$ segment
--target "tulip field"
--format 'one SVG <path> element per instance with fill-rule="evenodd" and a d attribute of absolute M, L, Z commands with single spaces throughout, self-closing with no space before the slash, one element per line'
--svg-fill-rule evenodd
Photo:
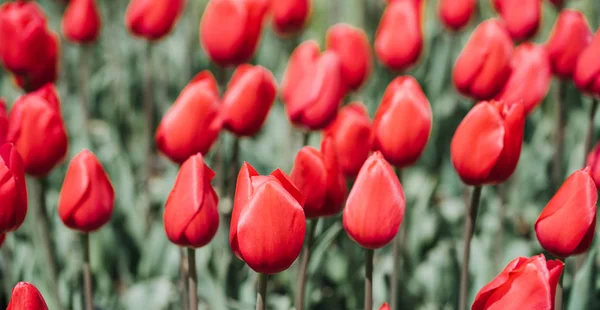
<path fill-rule="evenodd" d="M 173 309 L 372 310 L 600 310 L 600 243 L 597 237 L 596 207 L 600 185 L 600 118 L 596 114 L 600 100 L 600 0 L 0 0 L 0 309 L 15 310 Z"/>

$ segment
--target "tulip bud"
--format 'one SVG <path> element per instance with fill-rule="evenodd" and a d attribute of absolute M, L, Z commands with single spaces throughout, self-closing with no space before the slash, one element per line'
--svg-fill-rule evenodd
<path fill-rule="evenodd" d="M 2 202 L 0 216 L 0 235 L 15 230 L 21 226 L 25 219 L 27 211 L 27 193 L 23 163 L 21 157 L 12 144 L 7 143 L 0 146 L 0 201 Z"/>
<path fill-rule="evenodd" d="M 200 38 L 203 47 L 211 60 L 222 66 L 233 65 L 237 65 L 249 61 L 252 57 L 255 51 L 259 41 L 263 27 L 264 19 L 269 8 L 269 0 L 210 0 L 205 8 L 200 27 Z"/>
<path fill-rule="evenodd" d="M 209 71 L 203 71 L 195 76 L 191 82 L 184 88 L 175 102 L 163 117 L 157 129 L 155 137 L 156 144 L 159 150 L 173 161 L 181 164 L 189 157 L 197 153 L 206 154 L 216 139 L 220 130 L 217 120 L 219 106 L 218 101 L 218 88 L 213 76 Z"/>
<path fill-rule="evenodd" d="M 341 170 L 347 177 L 355 177 L 366 160 L 372 147 L 371 138 L 371 124 L 366 107 L 360 103 L 356 102 L 343 107 L 339 112 L 336 118 L 326 129 L 325 136 L 330 136 L 334 139 L 336 151 Z"/>
<path fill-rule="evenodd" d="M 260 176 L 249 163 L 244 163 L 238 176 L 230 229 L 230 244 L 235 255 L 247 263 L 250 268 L 259 273 L 272 274 L 280 272 L 289 268 L 299 255 L 301 251 L 306 230 L 306 221 L 303 209 L 305 198 L 282 171 L 278 169 L 268 176 Z"/>
<path fill-rule="evenodd" d="M 62 23 L 62 31 L 66 38 L 74 42 L 83 43 L 87 43 L 95 41 L 99 37 L 101 26 L 101 19 L 99 10 L 96 4 L 95 0 L 71 0 L 68 5 L 63 16 Z"/>
<path fill-rule="evenodd" d="M 513 174 L 519 159 L 522 145 L 525 120 L 524 106 L 520 103 L 508 104 L 502 101 L 485 101 L 475 105 L 462 121 L 454 133 L 451 144 L 451 160 L 454 167 L 462 181 L 469 185 L 479 186 L 485 184 L 497 184 L 505 181 Z"/>
<path fill-rule="evenodd" d="M 549 56 L 546 49 L 541 46 L 530 43 L 523 43 L 516 48 L 511 60 L 511 74 L 503 88 L 496 98 L 505 102 L 510 103 L 522 102 L 524 106 L 526 115 L 532 112 L 542 101 L 545 97 L 550 87 L 552 74 Z"/>
<path fill-rule="evenodd" d="M 597 188 L 600 190 L 600 143 L 594 147 L 594 148 L 587 156 L 586 164 L 589 168 L 590 166 L 591 175 L 595 183 Z"/>
<path fill-rule="evenodd" d="M 327 136 L 323 139 L 320 152 L 311 146 L 305 146 L 298 153 L 295 160 L 293 169 L 290 175 L 290 179 L 296 186 L 306 197 L 306 201 L 304 205 L 304 212 L 307 218 L 314 218 L 335 215 L 341 211 L 346 196 L 347 188 L 343 174 L 341 173 L 335 149 L 335 143 L 332 137 Z"/>
<path fill-rule="evenodd" d="M 311 0 L 272 0 L 271 8 L 273 12 L 273 25 L 276 32 L 283 35 L 292 34 L 302 29 L 309 17 L 311 12 Z"/>
<path fill-rule="evenodd" d="M 519 257 L 510 262 L 498 276 L 479 291 L 470 310 L 517 309 L 554 309 L 554 304 L 556 289 L 563 270 L 564 264 L 559 260 L 546 260 L 543 254 L 531 257 L 532 258 Z"/>
<path fill-rule="evenodd" d="M 1 98 L 0 99 L 0 145 L 5 143 L 6 139 L 6 135 L 8 130 L 8 115 L 7 113 L 5 101 Z"/>
<path fill-rule="evenodd" d="M 246 64 L 238 67 L 234 73 L 222 100 L 221 117 L 224 127 L 238 136 L 253 136 L 257 134 L 263 125 L 274 102 L 276 96 L 277 88 L 276 81 L 271 72 L 262 66 L 254 66 Z"/>
<path fill-rule="evenodd" d="M 542 1 L 538 0 L 492 0 L 493 4 L 496 10 L 504 21 L 507 29 L 511 37 L 516 41 L 520 41 L 529 39 L 536 34 L 540 25 L 541 15 L 541 9 Z"/>
<path fill-rule="evenodd" d="M 185 247 L 199 248 L 209 243 L 215 235 L 219 226 L 218 197 L 210 182 L 216 174 L 204 163 L 202 154 L 192 156 L 183 163 L 178 174 L 174 186 L 169 195 L 165 208 L 163 219 L 166 233 L 170 241 L 180 246 Z"/>
<path fill-rule="evenodd" d="M 160 39 L 169 33 L 173 28 L 185 6 L 185 0 L 131 0 L 125 14 L 125 23 L 130 32 L 134 35 L 145 38 L 149 40 L 156 40 Z"/>
<path fill-rule="evenodd" d="M 552 65 L 553 72 L 561 78 L 571 78 L 575 69 L 579 57 L 582 51 L 591 43 L 593 34 L 585 17 L 581 12 L 574 10 L 566 9 L 561 11 L 557 19 L 549 39 L 546 44 Z"/>
<path fill-rule="evenodd" d="M 476 5 L 476 0 L 440 0 L 438 8 L 438 13 L 443 24 L 450 29 L 457 31 L 461 29 L 466 26 L 473 15 L 474 10 Z"/>
<path fill-rule="evenodd" d="M 430 135 L 432 123 L 432 111 L 428 100 L 415 79 L 409 76 L 403 76 L 395 79 L 388 85 L 375 116 L 373 124 L 373 149 L 381 151 L 384 157 L 393 165 L 399 167 L 406 167 L 415 163 L 424 150 Z"/>
<path fill-rule="evenodd" d="M 24 95 L 17 99 L 11 110 L 9 118 L 9 126 L 6 141 L 14 144 L 17 150 L 22 157 L 26 173 L 38 177 L 45 176 L 57 165 L 63 160 L 67 153 L 68 145 L 66 130 L 61 115 L 59 98 L 55 86 L 48 84 L 34 92 Z"/>
<path fill-rule="evenodd" d="M 349 194 L 343 214 L 343 225 L 350 238 L 363 247 L 371 249 L 381 248 L 391 242 L 399 230 L 405 211 L 405 197 L 400 183 L 392 168 L 380 152 L 374 152 L 367 160 L 361 169 Z"/>
<path fill-rule="evenodd" d="M 19 282 L 14 288 L 12 292 L 12 296 L 10 297 L 10 301 L 6 310 L 48 310 L 48 308 L 43 297 L 37 288 L 32 284 L 25 282 Z"/>
<path fill-rule="evenodd" d="M 372 56 L 367 35 L 362 29 L 353 27 L 346 24 L 338 24 L 333 26 L 328 30 L 326 39 L 327 43 L 327 49 L 336 53 L 340 59 L 342 79 L 348 89 L 353 91 L 361 87 L 368 78 L 371 72 L 372 65 L 371 60 Z"/>
<path fill-rule="evenodd" d="M 379 310 L 390 310 L 390 305 L 389 307 L 388 303 L 383 303 L 381 307 L 380 306 Z"/>
<path fill-rule="evenodd" d="M 565 258 L 569 256 L 584 253 L 591 247 L 595 231 L 596 219 L 597 189 L 591 174 L 591 169 L 587 167 L 572 174 L 563 184 L 546 206 L 535 223 L 535 229 L 538 240 L 544 249 L 557 256 Z"/>
<path fill-rule="evenodd" d="M 578 59 L 576 68 L 573 77 L 576 85 L 581 90 L 596 96 L 600 96 L 600 60 L 598 56 L 600 53 L 600 31 L 597 32 L 591 44 L 583 50 Z"/>

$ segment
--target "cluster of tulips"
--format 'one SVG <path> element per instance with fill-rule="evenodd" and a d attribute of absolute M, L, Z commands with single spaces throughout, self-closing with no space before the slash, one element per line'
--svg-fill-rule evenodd
<path fill-rule="evenodd" d="M 387 87 L 372 121 L 360 101 L 342 106 L 345 97 L 368 81 L 372 68 L 372 47 L 378 60 L 392 71 L 403 71 L 418 63 L 423 47 L 423 0 L 389 0 L 371 44 L 365 31 L 346 24 L 333 25 L 328 31 L 323 52 L 315 41 L 305 41 L 295 47 L 280 86 L 268 68 L 247 64 L 254 55 L 268 18 L 272 18 L 274 30 L 285 38 L 296 36 L 310 18 L 311 0 L 210 0 L 204 10 L 199 35 L 205 53 L 219 67 L 236 67 L 229 82 L 217 81 L 210 71 L 200 72 L 187 84 L 155 130 L 154 142 L 160 152 L 181 167 L 165 204 L 163 220 L 167 239 L 187 250 L 189 299 L 181 301 L 192 309 L 198 309 L 197 284 L 194 249 L 207 245 L 218 231 L 220 215 L 217 208 L 219 196 L 211 183 L 216 174 L 204 161 L 223 129 L 241 139 L 259 134 L 279 93 L 290 122 L 305 133 L 305 142 L 311 133 L 322 133 L 321 149 L 305 145 L 297 154 L 290 175 L 279 169 L 262 176 L 247 161 L 239 167 L 236 158 L 230 164 L 238 171 L 229 230 L 229 243 L 234 254 L 258 274 L 257 310 L 266 308 L 267 276 L 285 271 L 301 256 L 295 309 L 303 309 L 306 272 L 318 220 L 341 213 L 344 228 L 350 238 L 365 249 L 365 309 L 372 309 L 373 252 L 393 242 L 404 218 L 406 203 L 399 171 L 415 164 L 427 145 L 432 125 L 432 107 L 416 79 L 410 76 L 397 76 Z M 473 188 L 471 204 L 466 208 L 463 264 L 459 310 L 468 308 L 470 242 L 474 232 L 482 186 L 504 183 L 515 171 L 520 156 L 526 119 L 547 95 L 553 74 L 560 78 L 561 90 L 571 81 L 589 96 L 600 96 L 600 31 L 594 35 L 582 13 L 564 8 L 561 1 L 552 1 L 561 10 L 550 38 L 543 46 L 527 42 L 537 31 L 540 23 L 541 0 L 493 0 L 493 4 L 500 17 L 483 21 L 477 26 L 455 64 L 452 78 L 458 92 L 477 101 L 455 131 L 450 148 L 451 162 L 462 181 Z M 28 206 L 25 173 L 40 180 L 43 189 L 44 177 L 66 157 L 68 140 L 55 83 L 59 50 L 57 35 L 49 29 L 44 13 L 34 2 L 14 1 L 0 5 L 0 60 L 26 94 L 17 99 L 8 114 L 3 101 L 0 107 L 0 235 L 17 230 L 25 218 Z M 558 287 L 566 257 L 587 252 L 593 242 L 596 220 L 597 184 L 600 185 L 600 148 L 590 150 L 597 102 L 594 98 L 586 144 L 587 162 L 562 183 L 562 153 L 565 97 L 561 94 L 558 106 L 555 177 L 557 190 L 534 224 L 540 245 L 559 259 L 547 261 L 544 255 L 514 258 L 499 275 L 479 291 L 470 309 L 560 309 Z M 90 150 L 82 150 L 70 162 L 58 200 L 58 213 L 65 226 L 84 234 L 85 310 L 93 309 L 92 282 L 89 261 L 89 234 L 103 227 L 111 218 L 116 193 L 101 163 Z M 154 42 L 168 35 L 186 5 L 184 0 L 131 0 L 124 22 L 132 34 Z M 70 0 L 62 21 L 62 34 L 73 43 L 91 44 L 100 36 L 101 18 L 94 0 Z M 468 25 L 476 9 L 476 0 L 440 0 L 439 17 L 449 30 L 457 31 Z M 19 283 L 14 289 L 8 310 L 48 309 L 40 293 L 30 283 Z M 393 299 L 391 309 L 402 308 Z M 394 264 L 401 260 L 395 253 Z M 398 294 L 394 286 L 391 296 Z"/>

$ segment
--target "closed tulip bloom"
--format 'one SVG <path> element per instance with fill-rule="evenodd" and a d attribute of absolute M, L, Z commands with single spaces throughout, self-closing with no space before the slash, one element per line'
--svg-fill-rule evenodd
<path fill-rule="evenodd" d="M 63 16 L 62 23 L 62 31 L 66 38 L 74 42 L 81 43 L 87 43 L 95 41 L 99 36 L 102 24 L 99 10 L 96 4 L 95 0 L 71 0 L 68 5 Z"/>
<path fill-rule="evenodd" d="M 4 143 L 6 139 L 6 135 L 8 130 L 8 115 L 7 113 L 5 101 L 1 98 L 0 99 L 0 145 Z"/>
<path fill-rule="evenodd" d="M 467 25 L 473 15 L 474 10 L 477 4 L 475 0 L 440 0 L 438 8 L 438 12 L 440 19 L 444 25 L 448 28 L 456 31 L 461 29 Z"/>
<path fill-rule="evenodd" d="M 578 59 L 576 68 L 574 72 L 574 81 L 578 88 L 583 91 L 595 96 L 600 96 L 600 60 L 598 56 L 600 53 L 600 31 L 597 32 L 591 44 L 583 50 Z"/>
<path fill-rule="evenodd" d="M 32 284 L 25 282 L 19 282 L 14 288 L 11 295 L 7 310 L 48 310 L 48 308 L 43 297 L 37 288 Z"/>
<path fill-rule="evenodd" d="M 184 88 L 175 102 L 163 117 L 157 129 L 155 137 L 156 144 L 159 150 L 173 161 L 177 163 L 182 163 L 189 157 L 197 153 L 206 154 L 216 139 L 220 130 L 217 120 L 219 110 L 217 85 L 210 71 L 203 71 L 195 76 L 191 82 Z"/>
<path fill-rule="evenodd" d="M 310 16 L 311 10 L 311 0 L 272 0 L 271 5 L 273 16 L 273 25 L 276 32 L 283 35 L 292 34 L 301 30 Z"/>
<path fill-rule="evenodd" d="M 586 164 L 590 169 L 591 174 L 597 188 L 600 190 L 600 144 L 596 144 L 596 145 L 593 150 L 589 153 L 587 157 Z"/>
<path fill-rule="evenodd" d="M 384 303 L 379 309 L 380 310 L 390 310 L 390 307 L 388 303 Z"/>
<path fill-rule="evenodd" d="M 130 32 L 134 35 L 145 38 L 149 40 L 156 40 L 160 39 L 169 33 L 173 28 L 184 8 L 185 4 L 185 0 L 131 0 L 125 14 L 125 23 Z"/>
<path fill-rule="evenodd" d="M 595 232 L 596 218 L 597 189 L 591 174 L 591 169 L 587 167 L 574 173 L 566 180 L 546 206 L 535 223 L 535 229 L 538 240 L 544 249 L 553 254 L 560 257 L 566 257 L 586 252 L 591 246 Z"/>
<path fill-rule="evenodd" d="M 405 197 L 400 182 L 390 165 L 379 151 L 370 156 L 361 169 L 349 194 L 343 214 L 343 225 L 350 238 L 363 247 L 370 249 L 380 248 L 390 243 L 396 235 L 402 222 L 405 210 Z"/>
<path fill-rule="evenodd" d="M 546 45 L 550 58 L 554 74 L 562 78 L 571 78 L 575 69 L 579 57 L 582 52 L 592 41 L 593 34 L 587 21 L 584 15 L 576 10 L 566 9 L 561 11 L 557 19 L 549 39 Z"/>
<path fill-rule="evenodd" d="M 249 163 L 244 163 L 238 176 L 230 229 L 230 245 L 236 256 L 246 262 L 250 268 L 259 273 L 272 274 L 280 272 L 289 268 L 299 255 L 303 245 L 306 228 L 306 221 L 303 209 L 305 198 L 282 171 L 278 169 L 268 176 L 260 176 Z"/>
<path fill-rule="evenodd" d="M 532 258 L 519 257 L 510 262 L 499 275 L 479 291 L 471 308 L 473 310 L 518 309 L 553 310 L 556 290 L 564 265 L 560 260 L 546 260 L 543 254 L 531 257 Z"/>
<path fill-rule="evenodd" d="M 64 122 L 61 115 L 59 98 L 55 86 L 48 84 L 34 92 L 21 96 L 12 107 L 9 117 L 9 126 L 6 141 L 14 144 L 17 150 L 22 157 L 26 173 L 36 177 L 41 177 L 46 175 L 63 160 L 67 153 L 68 143 Z"/>
<path fill-rule="evenodd" d="M 27 211 L 27 193 L 23 163 L 19 154 L 12 144 L 7 143 L 0 146 L 0 201 L 2 201 L 2 205 L 0 209 L 0 234 L 16 230 L 24 222 Z"/>
<path fill-rule="evenodd" d="M 519 103 L 509 104 L 502 101 L 485 101 L 475 105 L 466 116 L 455 131 L 451 144 L 451 159 L 453 166 L 464 183 L 477 186 L 488 184 L 497 184 L 506 181 L 513 173 L 517 165 L 521 151 L 525 120 L 525 114 L 523 105 Z"/>
<path fill-rule="evenodd" d="M 346 24 L 336 24 L 329 29 L 327 33 L 327 49 L 336 53 L 340 59 L 342 79 L 349 90 L 356 90 L 367 80 L 371 72 L 372 66 L 371 60 L 372 58 L 370 47 L 367 35 L 362 29 L 356 28 Z"/>
<path fill-rule="evenodd" d="M 224 128 L 232 132 L 238 136 L 254 136 L 259 132 L 263 125 L 275 100 L 277 89 L 276 81 L 271 72 L 262 66 L 254 66 L 245 64 L 238 67 L 234 73 L 222 100 L 221 114 L 221 118 Z"/>
<path fill-rule="evenodd" d="M 506 27 L 513 40 L 520 41 L 529 39 L 536 34 L 540 25 L 541 17 L 541 12 L 542 0 L 493 0 L 494 7 L 506 24 Z"/>

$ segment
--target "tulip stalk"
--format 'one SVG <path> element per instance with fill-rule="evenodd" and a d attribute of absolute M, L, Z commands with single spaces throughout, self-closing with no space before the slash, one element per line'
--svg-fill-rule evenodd
<path fill-rule="evenodd" d="M 193 310 L 198 309 L 197 283 L 198 282 L 197 277 L 197 273 L 195 259 L 195 249 L 191 248 L 187 248 L 187 252 L 188 268 L 189 266 L 188 275 L 189 309 Z"/>
<path fill-rule="evenodd" d="M 394 310 L 399 309 L 397 308 L 398 298 L 398 282 L 400 266 L 401 252 L 401 248 L 403 241 L 404 232 L 403 232 L 405 225 L 400 226 L 400 233 L 396 236 L 392 242 L 392 259 L 393 267 L 391 279 L 391 289 L 390 293 L 391 297 L 390 299 L 391 303 L 391 309 Z M 402 174 L 400 168 L 396 168 L 396 173 L 400 182 L 401 182 Z"/>
<path fill-rule="evenodd" d="M 267 293 L 267 287 L 268 275 L 263 273 L 259 273 L 258 276 L 258 287 L 257 291 L 256 310 L 262 310 L 266 309 L 267 299 L 266 301 Z"/>
<path fill-rule="evenodd" d="M 567 88 L 567 82 L 563 80 L 559 81 L 558 92 L 555 109 L 555 151 L 553 161 L 553 168 L 552 175 L 553 187 L 556 191 L 562 182 L 563 174 L 562 164 L 563 160 L 565 127 L 566 117 L 566 108 L 565 104 Z"/>
<path fill-rule="evenodd" d="M 587 130 L 586 134 L 583 159 L 583 166 L 585 166 L 586 160 L 588 155 L 592 148 L 592 142 L 594 139 L 594 127 L 595 115 L 597 111 L 598 105 L 598 99 L 594 98 L 592 100 L 592 105 L 590 111 Z"/>
<path fill-rule="evenodd" d="M 152 92 L 153 83 L 152 76 L 152 52 L 155 45 L 151 42 L 147 43 L 144 62 L 143 101 L 143 106 L 145 118 L 147 151 L 146 165 L 145 169 L 144 180 L 146 192 L 150 197 L 150 178 L 152 174 L 152 163 L 153 165 L 152 157 L 154 141 L 153 142 L 154 120 L 154 106 Z"/>
<path fill-rule="evenodd" d="M 467 306 L 467 300 L 469 281 L 469 264 L 471 240 L 474 232 L 478 210 L 480 202 L 482 187 L 480 186 L 475 186 L 472 193 L 470 204 L 466 213 L 465 220 L 464 243 L 463 260 L 460 285 L 459 306 L 458 310 L 465 310 Z"/>
<path fill-rule="evenodd" d="M 91 266 L 90 261 L 90 245 L 89 234 L 85 233 L 83 236 L 83 248 L 84 260 L 83 269 L 84 291 L 84 295 L 85 299 L 84 309 L 89 310 L 94 310 L 93 301 L 92 278 Z"/>
<path fill-rule="evenodd" d="M 189 273 L 188 264 L 185 254 L 185 249 L 180 247 L 180 259 L 179 280 L 180 298 L 182 302 L 182 310 L 189 310 L 188 299 L 188 277 Z"/>
<path fill-rule="evenodd" d="M 84 125 L 86 129 L 88 128 L 89 121 L 90 117 L 90 111 L 91 93 L 89 83 L 91 72 L 91 67 L 90 62 L 92 58 L 91 56 L 93 52 L 93 46 L 89 45 L 85 45 L 81 47 L 80 62 L 80 73 L 81 89 L 80 87 L 81 95 L 81 106 Z M 88 135 L 88 130 L 84 133 Z"/>
<path fill-rule="evenodd" d="M 310 141 L 311 132 L 309 131 L 307 131 L 303 133 L 302 140 L 302 146 L 306 146 L 309 145 Z"/>
<path fill-rule="evenodd" d="M 372 310 L 373 304 L 372 286 L 372 282 L 373 264 L 374 250 L 370 249 L 365 249 L 365 285 L 364 308 L 366 310 Z"/>
<path fill-rule="evenodd" d="M 317 225 L 318 223 L 318 218 L 309 222 L 310 227 L 308 231 L 307 241 L 302 254 L 301 264 L 298 277 L 298 286 L 296 298 L 296 310 L 304 310 L 304 303 L 305 287 L 307 274 L 307 269 L 310 258 L 311 252 L 311 248 L 313 244 Z"/>

